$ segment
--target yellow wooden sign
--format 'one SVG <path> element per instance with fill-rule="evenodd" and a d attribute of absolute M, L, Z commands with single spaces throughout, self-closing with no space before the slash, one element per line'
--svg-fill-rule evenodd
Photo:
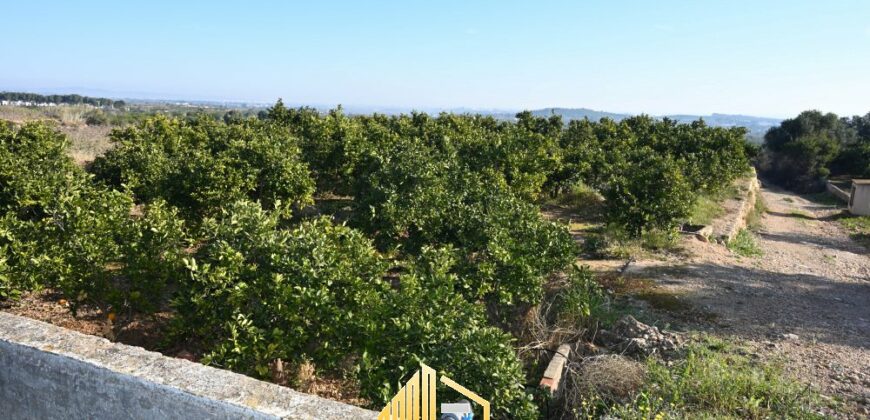
<path fill-rule="evenodd" d="M 436 379 L 437 373 L 425 364 L 421 364 L 421 369 L 414 374 L 379 414 L 378 420 L 436 420 L 436 408 L 437 404 Z M 439 380 L 445 385 L 473 401 L 483 408 L 483 420 L 490 420 L 490 406 L 489 402 L 446 376 L 442 375 Z"/>

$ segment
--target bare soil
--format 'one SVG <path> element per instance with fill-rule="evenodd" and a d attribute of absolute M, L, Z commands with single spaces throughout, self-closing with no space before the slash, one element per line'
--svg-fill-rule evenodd
<path fill-rule="evenodd" d="M 768 208 L 757 229 L 756 240 L 765 255 L 755 258 L 739 257 L 721 245 L 686 238 L 688 257 L 667 261 L 638 261 L 629 271 L 631 276 L 652 279 L 659 290 L 665 290 L 713 316 L 693 323 L 693 327 L 721 336 L 729 336 L 743 340 L 762 358 L 782 358 L 789 373 L 829 397 L 844 402 L 842 417 L 861 417 L 870 414 L 870 250 L 851 240 L 846 230 L 836 222 L 843 210 L 835 206 L 816 203 L 798 195 L 765 185 L 760 194 Z"/>

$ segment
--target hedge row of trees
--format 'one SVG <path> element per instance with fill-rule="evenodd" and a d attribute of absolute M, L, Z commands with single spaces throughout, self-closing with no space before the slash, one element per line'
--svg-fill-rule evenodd
<path fill-rule="evenodd" d="M 86 104 L 101 107 L 110 107 L 121 108 L 127 105 L 123 100 L 114 100 L 106 98 L 99 98 L 83 96 L 75 94 L 57 95 L 42 95 L 33 93 L 19 92 L 0 92 L 0 100 L 11 101 L 22 101 L 36 103 L 44 103 L 67 104 L 73 105 Z"/>
<path fill-rule="evenodd" d="M 870 114 L 848 118 L 841 118 L 832 113 L 824 114 L 818 111 L 805 111 L 795 118 L 783 121 L 780 126 L 770 129 L 765 136 L 764 149 L 765 153 L 760 163 L 762 173 L 778 184 L 802 192 L 818 191 L 824 187 L 824 180 L 830 176 L 838 176 L 843 175 L 870 179 Z"/>
<path fill-rule="evenodd" d="M 176 312 L 173 333 L 177 340 L 195 340 L 204 350 L 205 362 L 266 378 L 274 361 L 313 361 L 319 369 L 355 376 L 364 396 L 377 405 L 391 398 L 403 377 L 423 361 L 489 398 L 503 417 L 534 418 L 537 412 L 510 334 L 501 328 L 519 309 L 540 303 L 547 278 L 566 272 L 580 289 L 571 296 L 588 297 L 599 293 L 587 272 L 571 269 L 578 251 L 565 226 L 542 219 L 536 201 L 581 182 L 600 190 L 607 199 L 609 221 L 636 235 L 651 229 L 670 229 L 683 220 L 697 193 L 724 187 L 747 168 L 742 129 L 707 128 L 701 121 L 687 126 L 640 116 L 622 121 L 575 121 L 566 127 L 558 117 L 536 118 L 524 112 L 512 123 L 479 116 L 345 116 L 339 108 L 323 116 L 312 109 L 287 109 L 280 102 L 259 118 L 150 118 L 135 126 L 113 131 L 114 148 L 84 171 L 69 160 L 65 137 L 42 123 L 0 126 L 0 293 L 7 297 L 35 287 L 59 287 L 75 309 L 86 303 L 115 312 L 150 311 L 168 300 Z M 338 211 L 327 211 L 326 201 L 343 203 Z M 311 216 L 311 205 L 332 216 Z"/>

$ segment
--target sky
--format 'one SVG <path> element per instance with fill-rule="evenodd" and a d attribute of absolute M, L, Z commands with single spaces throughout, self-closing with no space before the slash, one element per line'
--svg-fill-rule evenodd
<path fill-rule="evenodd" d="M 24 1 L 0 0 L 0 90 L 77 93 L 115 97 L 273 102 L 279 97 L 292 104 L 425 108 L 532 109 L 551 107 L 583 107 L 614 112 L 665 114 L 733 113 L 786 118 L 809 108 L 849 115 L 870 112 L 870 0 L 836 0 L 546 1 L 326 1 Z"/>

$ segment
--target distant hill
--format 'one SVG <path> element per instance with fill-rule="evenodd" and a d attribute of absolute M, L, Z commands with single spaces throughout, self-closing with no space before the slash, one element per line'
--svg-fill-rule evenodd
<path fill-rule="evenodd" d="M 709 126 L 726 127 L 742 126 L 749 130 L 748 136 L 757 139 L 763 137 L 769 128 L 780 125 L 781 119 L 743 115 L 736 115 L 715 113 L 711 115 L 701 115 L 679 114 L 656 116 L 660 118 L 666 117 L 682 123 L 689 123 L 702 118 Z M 597 121 L 604 117 L 619 121 L 632 115 L 629 114 L 614 113 L 583 108 L 547 108 L 530 111 L 536 116 L 545 117 L 556 114 L 560 116 L 567 121 L 586 118 L 593 121 Z M 504 113 L 495 115 L 501 117 L 508 116 Z"/>
<path fill-rule="evenodd" d="M 586 108 L 545 108 L 531 111 L 533 115 L 541 117 L 547 117 L 554 114 L 561 115 L 563 119 L 567 121 L 574 120 L 578 120 L 586 118 L 593 121 L 597 121 L 603 118 L 609 118 L 618 121 L 631 116 L 628 114 L 613 113 L 604 111 L 598 111 Z"/>
<path fill-rule="evenodd" d="M 726 127 L 741 126 L 747 128 L 751 137 L 763 137 L 769 128 L 777 126 L 783 121 L 781 119 L 741 115 L 721 114 L 715 113 L 707 116 L 689 115 L 670 115 L 666 117 L 682 122 L 690 122 L 702 118 L 708 125 Z"/>

